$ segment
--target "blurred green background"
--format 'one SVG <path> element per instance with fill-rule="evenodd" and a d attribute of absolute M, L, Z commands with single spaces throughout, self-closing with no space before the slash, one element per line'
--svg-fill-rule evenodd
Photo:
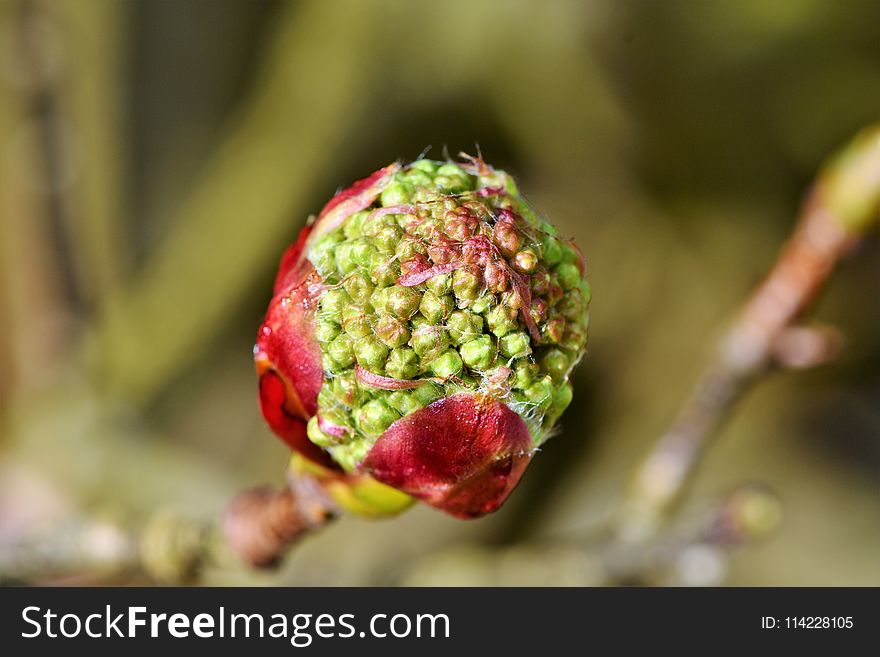
<path fill-rule="evenodd" d="M 210 517 L 241 487 L 282 480 L 287 451 L 263 424 L 257 407 L 251 349 L 281 253 L 307 219 L 340 187 L 395 159 L 481 149 L 486 160 L 516 175 L 529 198 L 585 251 L 594 294 L 589 354 L 575 375 L 575 401 L 563 419 L 563 432 L 545 447 L 504 509 L 488 519 L 462 523 L 423 506 L 381 524 L 347 517 L 299 545 L 282 570 L 259 581 L 289 584 L 462 583 L 590 583 L 589 538 L 615 508 L 635 465 L 672 418 L 712 349 L 713 339 L 769 265 L 791 229 L 803 194 L 822 161 L 863 126 L 880 118 L 880 3 L 873 0 L 463 1 L 346 0 L 301 2 L 230 0 L 1 0 L 0 10 L 0 542 L 86 514 L 134 527 L 162 507 Z M 663 582 L 747 585 L 880 585 L 880 254 L 875 236 L 836 273 L 814 315 L 844 333 L 847 345 L 837 362 L 810 372 L 775 374 L 749 394 L 700 471 L 690 498 L 695 506 L 746 482 L 761 482 L 779 495 L 785 514 L 775 534 L 732 552 L 703 580 L 672 574 Z"/>

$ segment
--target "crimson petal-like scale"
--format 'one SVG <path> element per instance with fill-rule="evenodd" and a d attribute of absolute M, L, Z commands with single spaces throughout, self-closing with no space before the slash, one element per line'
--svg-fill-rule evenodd
<path fill-rule="evenodd" d="M 285 280 L 289 287 L 283 287 L 274 298 L 257 338 L 255 360 L 260 381 L 260 399 L 263 415 L 273 431 L 294 449 L 310 459 L 328 467 L 336 467 L 329 455 L 308 440 L 305 429 L 307 421 L 317 413 L 317 397 L 323 382 L 323 373 L 320 347 L 314 336 L 314 316 L 321 285 L 320 278 L 307 260 L 303 259 L 286 276 Z"/>
<path fill-rule="evenodd" d="M 317 412 L 317 397 L 323 383 L 323 371 L 320 347 L 314 336 L 316 311 L 320 294 L 324 291 L 321 277 L 307 258 L 307 249 L 314 239 L 339 225 L 351 215 L 371 205 L 400 166 L 395 163 L 378 171 L 339 193 L 325 206 L 314 225 L 305 227 L 294 244 L 283 254 L 274 286 L 274 295 L 258 335 L 255 351 L 255 360 L 260 381 L 259 392 L 262 412 L 268 424 L 291 448 L 313 461 L 337 471 L 339 467 L 324 450 L 312 443 L 306 435 L 306 424 Z"/>
<path fill-rule="evenodd" d="M 428 406 L 398 420 L 383 433 L 368 453 L 361 468 L 381 482 L 414 496 L 452 515 L 463 518 L 474 518 L 491 512 L 498 508 L 517 485 L 533 454 L 531 435 L 523 419 L 503 403 L 487 395 L 468 393 L 461 393 L 434 402 Z"/>

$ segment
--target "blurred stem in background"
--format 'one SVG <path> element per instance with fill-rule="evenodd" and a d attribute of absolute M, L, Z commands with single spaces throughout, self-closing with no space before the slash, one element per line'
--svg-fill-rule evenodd
<path fill-rule="evenodd" d="M 17 390 L 28 390 L 28 378 L 51 379 L 51 373 L 63 368 L 75 332 L 64 325 L 75 321 L 75 312 L 88 318 L 121 278 L 127 251 L 121 232 L 122 144 L 120 137 L 120 49 L 122 4 L 108 0 L 85 3 L 62 3 L 39 0 L 10 0 L 2 5 L 3 52 L 3 143 L 7 145 L 3 165 L 3 258 L 8 334 L 6 383 L 18 381 Z"/>
<path fill-rule="evenodd" d="M 741 396 L 774 366 L 804 368 L 825 364 L 837 354 L 838 335 L 829 330 L 801 325 L 801 315 L 820 293 L 836 265 L 875 226 L 880 215 L 880 125 L 865 129 L 821 172 L 809 196 L 793 235 L 765 280 L 757 287 L 721 340 L 716 355 L 700 379 L 693 394 L 668 432 L 661 437 L 657 446 L 637 472 L 632 492 L 620 518 L 617 537 L 623 543 L 644 543 L 656 534 L 667 514 L 682 497 L 703 453 L 711 446 Z"/>
<path fill-rule="evenodd" d="M 69 340 L 63 333 L 62 324 L 71 320 L 69 290 L 64 287 L 63 263 L 56 254 L 66 208 L 56 158 L 58 143 L 53 128 L 56 114 L 53 86 L 57 84 L 59 60 L 39 34 L 49 27 L 33 3 L 15 2 L 0 5 L 5 65 L 0 83 L 0 136 L 4 145 L 0 186 L 3 220 L 0 224 L 3 274 L 4 368 L 2 379 L 5 389 L 3 399 L 8 400 L 13 391 L 29 391 L 64 359 Z"/>
<path fill-rule="evenodd" d="M 83 3 L 40 1 L 38 5 L 57 31 L 58 57 L 63 59 L 64 75 L 59 77 L 55 92 L 58 97 L 58 130 L 63 135 L 60 147 L 68 151 L 64 156 L 72 170 L 69 192 L 68 233 L 74 270 L 88 314 L 93 315 L 111 292 L 121 284 L 130 265 L 130 250 L 122 226 L 124 181 L 128 164 L 124 151 L 122 116 L 125 110 L 119 90 L 124 78 L 125 58 L 121 56 L 125 31 L 125 5 L 117 0 L 96 0 Z"/>
<path fill-rule="evenodd" d="M 322 4 L 284 4 L 265 65 L 257 80 L 254 93 L 236 115 L 230 134 L 223 141 L 186 200 L 182 202 L 164 240 L 132 280 L 111 296 L 89 344 L 103 386 L 114 394 L 139 404 L 152 399 L 172 378 L 206 350 L 265 262 L 277 258 L 278 246 L 291 235 L 290 217 L 307 215 L 302 204 L 309 190 L 329 173 L 326 154 L 342 147 L 346 116 L 361 112 L 373 67 L 364 68 L 357 44 L 375 34 L 372 23 L 378 18 L 367 3 L 354 2 L 335 10 L 347 12 L 347 21 L 327 20 Z M 319 67 L 309 54 L 320 44 L 347 44 L 324 48 Z M 297 130 L 284 130 L 283 125 L 295 125 Z"/>

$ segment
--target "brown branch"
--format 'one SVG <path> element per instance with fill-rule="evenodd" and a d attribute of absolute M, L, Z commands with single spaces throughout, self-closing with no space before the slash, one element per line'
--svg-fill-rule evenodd
<path fill-rule="evenodd" d="M 116 576 L 134 568 L 137 563 L 137 546 L 124 531 L 110 523 L 91 519 L 77 518 L 49 527 L 42 528 L 20 537 L 16 541 L 0 544 L 0 585 L 69 581 L 73 578 L 90 582 Z"/>
<path fill-rule="evenodd" d="M 164 584 L 191 584 L 201 581 L 208 570 L 213 568 L 228 572 L 249 568 L 269 568 L 277 565 L 292 545 L 311 532 L 323 527 L 335 517 L 337 511 L 317 480 L 302 475 L 290 480 L 290 485 L 280 490 L 264 487 L 243 492 L 232 500 L 221 517 L 215 521 L 201 521 L 164 509 L 153 514 L 140 529 L 129 531 L 118 525 L 85 517 L 59 525 L 41 528 L 0 544 L 0 584 L 64 581 L 70 578 L 105 581 L 140 574 Z"/>
<path fill-rule="evenodd" d="M 822 172 L 808 198 L 794 232 L 765 280 L 756 288 L 720 342 L 716 356 L 699 379 L 692 394 L 673 423 L 638 470 L 617 531 L 617 538 L 625 542 L 641 542 L 653 535 L 666 514 L 681 496 L 701 457 L 731 413 L 737 400 L 773 365 L 807 366 L 823 362 L 836 352 L 836 335 L 826 330 L 804 328 L 797 325 L 802 314 L 815 299 L 837 263 L 876 221 L 880 200 L 880 125 L 862 132 L 845 151 Z"/>
<path fill-rule="evenodd" d="M 246 563 L 256 567 L 270 567 L 278 564 L 291 545 L 306 534 L 324 526 L 335 517 L 336 511 L 317 481 L 310 478 L 296 478 L 290 486 L 280 491 L 269 488 L 260 488 L 244 492 L 236 497 L 228 506 L 223 519 L 224 534 L 229 547 Z"/>

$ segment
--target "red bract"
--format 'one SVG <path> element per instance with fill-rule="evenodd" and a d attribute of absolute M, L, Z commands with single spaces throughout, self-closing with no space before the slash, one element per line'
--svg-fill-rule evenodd
<path fill-rule="evenodd" d="M 476 517 L 496 510 L 516 486 L 531 458 L 531 437 L 525 422 L 504 404 L 486 395 L 463 393 L 439 400 L 395 422 L 375 443 L 364 462 L 364 469 L 381 482 L 403 491 L 453 515 L 465 518 Z"/>
<path fill-rule="evenodd" d="M 325 233 L 341 223 L 351 214 L 367 207 L 374 201 L 399 165 L 393 164 L 356 183 L 338 194 L 326 204 L 314 225 L 303 228 L 297 240 L 283 255 L 275 281 L 274 292 L 265 320 L 259 332 L 255 349 L 255 360 L 260 381 L 260 399 L 263 415 L 269 425 L 290 447 L 313 461 L 333 469 L 339 469 L 327 453 L 308 440 L 305 424 L 317 411 L 317 397 L 323 383 L 323 372 L 320 347 L 314 337 L 316 306 L 323 289 L 321 278 L 306 256 L 308 246 L 316 236 Z"/>
<path fill-rule="evenodd" d="M 279 272 L 279 288 L 271 303 L 265 320 L 259 332 L 255 352 L 255 360 L 260 381 L 259 389 L 262 412 L 269 425 L 292 449 L 325 466 L 336 467 L 325 452 L 310 442 L 306 434 L 306 423 L 317 411 L 317 396 L 323 382 L 320 347 L 314 337 L 314 315 L 321 284 L 320 278 L 309 262 L 290 249 L 283 261 L 293 261 L 288 270 Z M 297 245 L 301 250 L 304 234 Z"/>

